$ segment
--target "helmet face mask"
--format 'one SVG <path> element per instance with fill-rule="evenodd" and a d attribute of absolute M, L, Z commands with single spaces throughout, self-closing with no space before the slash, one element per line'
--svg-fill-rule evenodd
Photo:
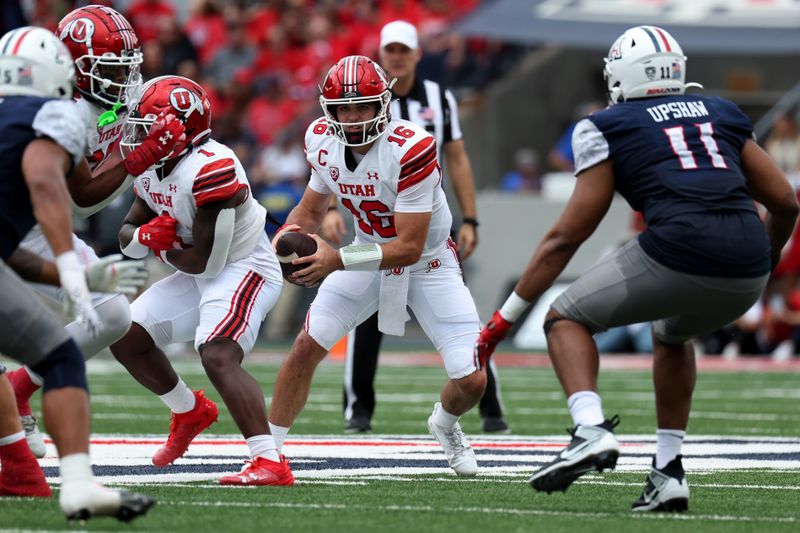
<path fill-rule="evenodd" d="M 684 94 L 687 86 L 694 85 L 685 83 L 686 59 L 678 42 L 665 30 L 652 26 L 639 26 L 628 30 L 614 42 L 605 60 L 603 74 L 607 85 L 609 100 L 612 105 L 631 99 Z"/>
<path fill-rule="evenodd" d="M 118 103 L 131 106 L 138 97 L 142 81 L 140 68 L 143 58 L 137 37 L 128 21 L 118 11 L 102 6 L 87 6 L 73 11 L 63 18 L 59 24 L 56 33 L 71 51 L 77 70 L 77 89 L 82 96 L 102 107 L 109 109 Z"/>
<path fill-rule="evenodd" d="M 28 26 L 9 31 L 0 40 L 0 50 L 7 51 L 0 56 L 0 69 L 4 74 L 0 84 L 0 95 L 26 95 L 67 99 L 73 96 L 75 81 L 75 69 L 69 50 L 55 35 L 46 29 Z"/>
<path fill-rule="evenodd" d="M 180 76 L 164 76 L 150 80 L 141 87 L 141 97 L 130 112 L 123 129 L 120 148 L 124 158 L 143 142 L 153 124 L 164 113 L 173 114 L 184 123 L 186 140 L 176 145 L 173 150 L 162 159 L 162 163 L 184 155 L 193 147 L 201 144 L 209 138 L 211 133 L 211 111 L 209 98 L 203 87 L 191 80 Z"/>
<path fill-rule="evenodd" d="M 390 119 L 389 106 L 391 99 L 391 87 L 394 82 L 390 83 L 383 69 L 371 60 L 363 56 L 348 56 L 336 63 L 328 72 L 321 88 L 320 104 L 325 115 L 329 128 L 335 139 L 346 146 L 354 147 L 367 145 L 375 141 L 383 134 Z M 338 105 L 372 104 L 376 111 L 374 117 L 360 122 L 341 122 L 338 117 Z M 360 128 L 355 132 L 355 125 Z"/>

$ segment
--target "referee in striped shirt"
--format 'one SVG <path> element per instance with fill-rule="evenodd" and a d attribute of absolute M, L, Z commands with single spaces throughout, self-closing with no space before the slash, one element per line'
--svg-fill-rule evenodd
<path fill-rule="evenodd" d="M 393 21 L 382 27 L 380 46 L 380 62 L 390 78 L 398 78 L 392 89 L 394 99 L 390 108 L 392 116 L 412 121 L 426 129 L 436 140 L 438 153 L 443 154 L 463 217 L 457 238 L 458 251 L 461 259 L 468 259 L 478 243 L 475 196 L 471 166 L 466 152 L 458 118 L 457 104 L 451 92 L 433 81 L 417 79 L 416 66 L 421 56 L 416 28 L 406 21 Z M 378 329 L 377 312 L 351 332 L 348 339 L 344 386 L 344 402 L 345 430 L 349 432 L 365 432 L 371 430 L 371 419 L 375 405 L 374 381 L 382 334 Z M 487 389 L 479 405 L 483 431 L 488 432 L 508 432 L 508 427 L 503 418 L 496 368 L 491 361 L 487 373 Z M 338 243 L 346 232 L 343 220 L 334 203 L 322 225 L 322 234 Z"/>

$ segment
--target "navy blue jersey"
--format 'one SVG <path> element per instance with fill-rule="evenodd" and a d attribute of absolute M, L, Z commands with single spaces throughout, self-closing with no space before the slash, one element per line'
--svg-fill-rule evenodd
<path fill-rule="evenodd" d="M 72 101 L 26 96 L 0 96 L 0 258 L 5 259 L 14 251 L 21 240 L 36 223 L 27 186 L 24 180 L 21 167 L 24 151 L 31 141 L 40 137 L 50 137 L 69 153 L 75 163 L 82 158 L 87 137 L 86 120 Z"/>
<path fill-rule="evenodd" d="M 770 271 L 770 246 L 768 237 L 753 200 L 749 197 L 741 167 L 741 152 L 746 141 L 752 137 L 752 124 L 734 103 L 721 98 L 696 95 L 681 95 L 633 100 L 596 112 L 579 123 L 573 137 L 577 173 L 609 158 L 613 161 L 616 189 L 634 209 L 643 213 L 647 228 L 639 237 L 643 249 L 652 258 L 672 269 L 691 274 L 721 277 L 759 277 Z"/>

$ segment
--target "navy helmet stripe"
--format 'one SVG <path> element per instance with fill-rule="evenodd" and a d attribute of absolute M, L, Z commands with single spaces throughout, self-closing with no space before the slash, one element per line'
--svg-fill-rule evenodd
<path fill-rule="evenodd" d="M 658 41 L 656 37 L 652 31 L 647 27 L 642 25 L 641 29 L 650 37 L 657 52 L 661 52 L 662 51 Z"/>

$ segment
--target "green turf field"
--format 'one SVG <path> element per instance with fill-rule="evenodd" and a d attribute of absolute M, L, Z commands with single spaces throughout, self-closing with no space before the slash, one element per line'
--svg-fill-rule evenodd
<path fill-rule="evenodd" d="M 790 451 L 775 455 L 775 467 L 767 453 L 757 468 L 744 461 L 742 469 L 706 467 L 688 473 L 692 493 L 689 512 L 681 515 L 633 515 L 628 509 L 642 488 L 644 469 L 585 476 L 563 494 L 535 494 L 525 482 L 533 469 L 503 471 L 472 479 L 459 479 L 444 469 L 438 474 L 356 474 L 302 477 L 304 463 L 298 463 L 294 488 L 220 488 L 211 481 L 159 483 L 159 473 L 143 477 L 148 483 L 125 486 L 157 497 L 158 505 L 145 517 L 126 525 L 111 519 L 95 519 L 84 525 L 67 525 L 54 500 L 0 499 L 0 530 L 181 531 L 541 531 L 745 531 L 800 531 L 800 396 L 799 373 L 700 372 L 689 434 L 738 437 L 789 438 Z M 107 359 L 90 365 L 94 433 L 107 435 L 165 435 L 169 424 L 165 407 Z M 373 424 L 374 434 L 423 436 L 426 422 L 445 376 L 441 368 L 382 366 L 377 377 L 378 405 Z M 562 436 L 570 421 L 562 394 L 550 368 L 501 368 L 503 395 L 513 436 Z M 606 415 L 619 414 L 623 423 L 616 429 L 620 435 L 651 435 L 655 429 L 652 387 L 648 371 L 602 371 L 600 384 Z M 342 365 L 324 362 L 317 371 L 309 402 L 289 437 L 323 435 L 343 437 L 341 407 Z M 195 361 L 183 360 L 176 365 L 184 380 L 193 388 L 205 387 L 210 398 L 220 400 Z M 246 365 L 269 395 L 278 365 L 273 361 Z M 221 409 L 219 422 L 208 430 L 209 435 L 234 435 L 237 431 L 226 410 Z M 480 440 L 478 414 L 468 413 L 461 424 L 473 441 Z M 732 461 L 756 445 L 731 441 Z M 710 460 L 727 460 L 724 453 Z M 553 454 L 558 448 L 536 453 Z"/>

